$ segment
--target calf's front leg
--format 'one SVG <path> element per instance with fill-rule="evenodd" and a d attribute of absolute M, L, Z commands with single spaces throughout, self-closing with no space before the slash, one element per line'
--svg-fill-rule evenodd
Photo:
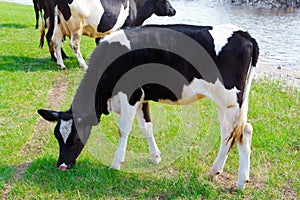
<path fill-rule="evenodd" d="M 120 104 L 120 114 L 119 127 L 120 139 L 117 150 L 116 150 L 113 162 L 112 161 L 111 168 L 113 168 L 119 170 L 122 163 L 124 163 L 127 144 L 128 137 L 132 129 L 132 126 L 135 115 L 136 112 L 138 107 L 138 103 L 132 106 L 129 103 L 127 99 L 127 95 L 123 93 L 119 92 L 118 95 L 119 100 Z"/>

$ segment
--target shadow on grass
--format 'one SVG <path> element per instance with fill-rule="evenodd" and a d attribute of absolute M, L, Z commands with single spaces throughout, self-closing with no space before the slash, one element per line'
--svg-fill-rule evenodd
<path fill-rule="evenodd" d="M 3 191 L 5 189 L 6 185 L 11 179 L 11 178 L 13 175 L 15 171 L 16 167 L 14 166 L 8 166 L 0 165 L 0 194 L 1 196 L 1 191 Z"/>
<path fill-rule="evenodd" d="M 50 58 L 34 58 L 30 57 L 12 56 L 0 56 L 0 71 L 4 71 L 17 72 L 22 71 L 26 72 L 45 71 L 51 70 L 52 71 L 58 71 L 60 70 L 56 64 L 57 63 L 53 62 Z M 64 61 L 69 64 L 67 65 L 69 69 L 72 68 L 78 68 L 78 66 L 74 64 L 72 66 L 72 61 Z"/>
<path fill-rule="evenodd" d="M 214 189 L 212 185 L 207 180 L 199 180 L 199 174 L 191 172 L 182 177 L 174 176 L 168 174 L 161 176 L 150 174 L 142 174 L 128 173 L 111 169 L 99 163 L 92 163 L 88 160 L 82 160 L 78 162 L 74 169 L 68 170 L 63 172 L 58 170 L 55 166 L 56 161 L 52 158 L 41 158 L 36 160 L 30 165 L 21 181 L 20 185 L 27 185 L 27 189 L 34 188 L 43 188 L 44 195 L 58 193 L 58 195 L 66 195 L 70 198 L 76 198 L 79 193 L 81 198 L 90 198 L 94 199 L 103 198 L 155 198 L 164 199 L 181 197 L 182 198 L 206 198 L 217 197 L 220 191 Z"/>
<path fill-rule="evenodd" d="M 29 27 L 27 26 L 22 24 L 8 23 L 2 23 L 1 25 L 0 23 L 0 28 L 14 28 L 21 29 Z"/>

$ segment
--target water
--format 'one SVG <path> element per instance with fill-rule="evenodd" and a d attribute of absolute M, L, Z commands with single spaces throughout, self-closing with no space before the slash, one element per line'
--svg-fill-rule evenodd
<path fill-rule="evenodd" d="M 296 12 L 288 12 L 261 8 L 227 4 L 216 1 L 196 0 L 170 0 L 177 11 L 176 16 L 172 17 L 161 17 L 153 16 L 146 21 L 145 24 L 166 24 L 183 23 L 199 25 L 232 24 L 239 26 L 246 30 L 259 42 L 260 52 L 259 66 L 271 69 L 275 69 L 279 66 L 300 71 L 300 9 Z M 32 0 L 8 0 L 8 1 L 31 5 L 32 5 Z M 33 22 L 34 20 L 34 13 L 33 15 Z"/>
<path fill-rule="evenodd" d="M 1 1 L 11 2 L 27 5 L 33 5 L 33 1 L 31 0 L 0 0 Z"/>
<path fill-rule="evenodd" d="M 214 1 L 196 0 L 172 0 L 172 4 L 177 11 L 176 16 L 170 18 L 153 16 L 146 21 L 146 23 L 157 23 L 161 24 L 168 23 L 185 23 L 199 25 L 229 24 L 233 24 L 241 27 L 246 30 L 258 41 L 260 49 L 260 54 L 259 65 L 270 68 L 275 69 L 279 66 L 293 69 L 300 70 L 300 11 L 291 13 L 282 10 L 280 11 L 261 8 L 227 4 Z"/>

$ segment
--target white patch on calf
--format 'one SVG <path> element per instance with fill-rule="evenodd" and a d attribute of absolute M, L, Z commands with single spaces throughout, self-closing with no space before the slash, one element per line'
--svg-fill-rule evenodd
<path fill-rule="evenodd" d="M 104 37 L 101 41 L 102 42 L 108 42 L 110 44 L 114 42 L 119 42 L 121 45 L 126 46 L 130 51 L 131 49 L 131 47 L 130 42 L 127 37 L 124 31 L 122 30 L 118 30 L 120 31 L 113 32 L 110 34 Z"/>
<path fill-rule="evenodd" d="M 67 121 L 65 120 L 61 120 L 61 122 L 59 130 L 65 144 L 66 144 L 66 142 L 71 132 L 72 128 L 73 120 L 71 119 Z"/>
<path fill-rule="evenodd" d="M 226 25 L 219 25 L 213 26 L 213 29 L 209 31 L 214 40 L 214 42 L 216 54 L 217 55 L 221 52 L 222 48 L 228 43 L 228 38 L 230 38 L 235 31 L 242 30 L 242 29 L 236 26 L 228 24 L 224 24 Z"/>
<path fill-rule="evenodd" d="M 175 104 L 186 105 L 194 102 L 202 98 L 207 97 L 211 98 L 214 101 L 220 106 L 227 107 L 238 107 L 237 97 L 237 93 L 240 91 L 235 88 L 235 87 L 229 90 L 225 88 L 223 84 L 219 81 L 219 78 L 215 83 L 211 83 L 204 81 L 206 80 L 194 78 L 194 80 L 189 84 L 191 85 L 184 85 L 183 88 L 182 92 L 181 97 L 177 102 L 173 102 L 169 100 L 165 99 L 160 99 L 159 102 L 170 104 Z"/>

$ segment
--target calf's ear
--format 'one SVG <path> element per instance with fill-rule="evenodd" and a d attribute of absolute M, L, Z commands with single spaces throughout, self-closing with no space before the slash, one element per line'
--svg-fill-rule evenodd
<path fill-rule="evenodd" d="M 38 112 L 40 116 L 41 116 L 46 120 L 51 122 L 56 121 L 59 119 L 59 113 L 55 111 L 47 110 L 44 109 L 40 109 L 36 112 Z"/>

